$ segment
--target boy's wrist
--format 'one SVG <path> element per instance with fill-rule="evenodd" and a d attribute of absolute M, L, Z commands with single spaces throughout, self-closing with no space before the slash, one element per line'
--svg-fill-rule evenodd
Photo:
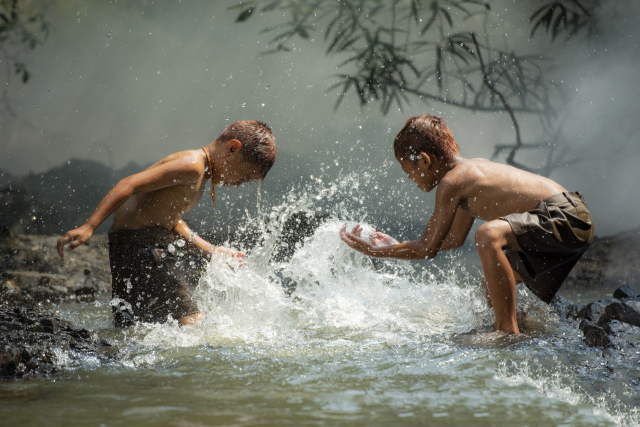
<path fill-rule="evenodd" d="M 80 228 L 84 228 L 87 230 L 85 231 L 90 231 L 92 234 L 97 227 L 98 226 L 93 224 L 89 221 L 88 221 Z"/>

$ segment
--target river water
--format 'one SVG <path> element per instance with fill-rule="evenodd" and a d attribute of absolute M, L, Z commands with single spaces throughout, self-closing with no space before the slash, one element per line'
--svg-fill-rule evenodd
<path fill-rule="evenodd" d="M 105 296 L 96 302 L 57 306 L 58 315 L 99 335 L 117 347 L 120 358 L 109 363 L 60 351 L 57 357 L 61 371 L 47 380 L 6 382 L 0 385 L 2 426 L 51 425 L 202 426 L 213 425 L 442 426 L 639 426 L 638 405 L 639 352 L 625 353 L 586 347 L 576 323 L 561 320 L 524 288 L 518 288 L 518 310 L 527 314 L 521 317 L 522 334 L 516 338 L 492 334 L 493 314 L 486 304 L 478 286 L 479 271 L 463 257 L 447 256 L 437 264 L 390 261 L 373 261 L 349 249 L 337 236 L 342 222 L 332 218 L 323 223 L 288 262 L 275 263 L 271 258 L 280 225 L 293 212 L 312 208 L 311 200 L 328 199 L 345 190 L 335 183 L 312 193 L 304 193 L 261 215 L 262 243 L 247 255 L 247 266 L 228 265 L 229 259 L 213 259 L 193 293 L 206 317 L 201 327 L 179 327 L 173 321 L 163 325 L 139 324 L 121 331 L 111 325 L 109 299 Z M 290 297 L 282 290 L 282 277 L 298 283 Z M 336 202 L 332 215 L 353 208 Z"/>

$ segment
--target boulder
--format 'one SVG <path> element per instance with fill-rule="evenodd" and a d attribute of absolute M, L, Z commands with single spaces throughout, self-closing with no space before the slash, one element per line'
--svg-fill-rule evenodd
<path fill-rule="evenodd" d="M 614 291 L 613 296 L 615 298 L 622 299 L 626 299 L 640 297 L 640 292 L 636 289 L 628 284 L 625 284 Z"/>
<path fill-rule="evenodd" d="M 635 310 L 627 304 L 620 302 L 615 302 L 606 306 L 605 311 L 605 315 L 600 318 L 597 325 L 604 325 L 612 320 L 616 320 L 625 323 L 635 326 L 640 326 L 640 313 Z"/>
<path fill-rule="evenodd" d="M 594 324 L 587 320 L 583 320 L 579 326 L 583 332 L 584 336 L 584 340 L 587 345 L 591 347 L 605 347 L 610 345 L 611 343 L 606 330 L 602 327 Z"/>

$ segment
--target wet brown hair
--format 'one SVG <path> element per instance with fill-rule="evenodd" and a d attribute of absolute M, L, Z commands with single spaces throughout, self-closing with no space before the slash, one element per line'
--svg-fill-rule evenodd
<path fill-rule="evenodd" d="M 452 133 L 446 124 L 441 118 L 428 114 L 418 116 L 415 116 L 408 119 L 403 127 L 394 140 L 394 153 L 397 160 L 417 160 L 417 156 L 422 152 L 433 155 L 440 160 L 446 160 L 451 158 L 461 150 L 455 141 Z"/>
<path fill-rule="evenodd" d="M 233 139 L 239 140 L 242 144 L 241 152 L 243 160 L 249 163 L 260 166 L 260 172 L 263 179 L 275 162 L 276 154 L 276 150 L 275 139 L 271 129 L 264 122 L 249 120 L 242 120 L 234 123 L 226 127 L 215 141 L 225 143 Z"/>

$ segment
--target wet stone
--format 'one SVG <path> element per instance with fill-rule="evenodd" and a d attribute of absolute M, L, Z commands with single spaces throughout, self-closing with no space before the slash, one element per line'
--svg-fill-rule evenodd
<path fill-rule="evenodd" d="M 631 307 L 626 304 L 619 302 L 614 302 L 614 303 L 607 305 L 605 311 L 605 315 L 601 317 L 597 324 L 601 325 L 610 322 L 611 320 L 615 320 L 635 326 L 640 326 L 640 313 L 639 313 Z"/>
<path fill-rule="evenodd" d="M 599 302 L 592 302 L 583 307 L 578 313 L 578 318 L 584 319 L 593 323 L 598 323 L 601 317 L 605 314 L 605 310 L 606 306 Z"/>
<path fill-rule="evenodd" d="M 565 319 L 575 319 L 579 317 L 579 313 L 584 309 L 584 304 L 576 303 L 564 297 L 560 296 L 556 296 L 551 303 L 552 309 L 560 318 Z"/>
<path fill-rule="evenodd" d="M 69 323 L 53 316 L 45 310 L 20 307 L 11 308 L 7 306 L 0 306 L 0 378 L 4 379 L 27 378 L 35 378 L 49 375 L 60 369 L 57 365 L 56 350 L 67 351 L 70 359 L 91 355 L 105 361 L 117 358 L 117 350 L 105 341 L 95 336 L 83 329 L 73 329 Z"/>
<path fill-rule="evenodd" d="M 626 299 L 640 297 L 640 291 L 628 284 L 626 284 L 615 290 L 617 291 L 613 293 L 614 298 L 622 299 Z"/>
<path fill-rule="evenodd" d="M 608 336 L 607 331 L 603 327 L 596 325 L 592 323 L 587 320 L 583 320 L 580 324 L 579 328 L 583 331 L 584 337 L 584 341 L 588 346 L 593 347 L 605 347 L 611 344 L 611 342 Z"/>

